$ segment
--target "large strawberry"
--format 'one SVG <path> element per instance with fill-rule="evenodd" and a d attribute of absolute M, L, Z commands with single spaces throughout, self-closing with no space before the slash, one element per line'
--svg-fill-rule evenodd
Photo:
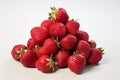
<path fill-rule="evenodd" d="M 79 40 L 83 40 L 88 41 L 89 40 L 89 36 L 87 32 L 82 30 L 79 30 L 76 35 L 77 39 Z"/>
<path fill-rule="evenodd" d="M 49 14 L 50 17 L 49 18 L 54 20 L 55 22 L 59 22 L 66 23 L 68 21 L 69 17 L 65 9 L 61 8 L 56 9 L 55 7 L 51 7 L 52 12 L 50 13 Z"/>
<path fill-rule="evenodd" d="M 88 44 L 89 43 L 83 40 L 80 40 L 77 45 L 76 50 L 78 53 L 82 55 L 86 58 L 88 58 L 90 51 L 90 45 Z"/>
<path fill-rule="evenodd" d="M 64 50 L 71 50 L 71 49 L 75 47 L 73 46 L 75 46 L 77 42 L 77 38 L 73 35 L 72 34 L 68 34 L 60 40 L 60 44 Z"/>
<path fill-rule="evenodd" d="M 48 39 L 49 34 L 47 29 L 42 27 L 34 27 L 30 30 L 32 31 L 30 32 L 33 39 L 35 39 L 38 43 L 42 44 L 47 37 Z"/>
<path fill-rule="evenodd" d="M 68 59 L 67 64 L 70 70 L 75 73 L 78 74 L 82 71 L 86 63 L 86 61 L 85 57 L 80 54 L 75 54 L 71 55 Z"/>
<path fill-rule="evenodd" d="M 101 48 L 91 48 L 90 55 L 87 62 L 90 64 L 97 64 L 102 58 L 102 54 L 104 54 L 103 51 L 105 51 Z"/>
<path fill-rule="evenodd" d="M 49 38 L 45 40 L 43 46 L 38 49 L 37 52 L 38 57 L 42 56 L 43 55 L 48 55 L 55 54 L 56 53 L 58 49 L 57 44 L 53 38 Z"/>
<path fill-rule="evenodd" d="M 34 50 L 27 50 L 27 51 L 23 53 L 22 58 L 21 56 L 20 61 L 24 66 L 34 68 L 35 66 L 35 62 L 36 62 L 38 58 L 37 55 L 32 51 Z"/>
<path fill-rule="evenodd" d="M 56 54 L 55 59 L 57 62 L 57 66 L 59 67 L 63 67 L 61 68 L 66 67 L 67 67 L 67 61 L 69 57 L 68 52 L 64 51 L 65 50 L 61 50 Z"/>
<path fill-rule="evenodd" d="M 50 26 L 49 30 L 49 34 L 53 37 L 57 38 L 61 38 L 66 35 L 66 29 L 64 24 L 59 22 L 58 22 L 54 23 L 54 24 Z"/>
<path fill-rule="evenodd" d="M 78 32 L 80 25 L 77 21 L 73 20 L 69 20 L 66 24 L 65 26 L 66 26 L 67 31 L 71 34 L 76 34 Z"/>
<path fill-rule="evenodd" d="M 49 57 L 48 55 L 43 55 L 36 61 L 35 65 L 37 69 L 45 73 L 53 72 L 55 69 L 55 63 L 52 57 L 53 56 Z"/>
<path fill-rule="evenodd" d="M 27 48 L 24 44 L 18 44 L 14 46 L 11 52 L 12 57 L 16 60 L 19 61 L 22 55 L 25 51 Z"/>

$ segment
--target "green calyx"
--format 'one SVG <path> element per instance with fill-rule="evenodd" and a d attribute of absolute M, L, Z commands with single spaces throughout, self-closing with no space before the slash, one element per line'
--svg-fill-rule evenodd
<path fill-rule="evenodd" d="M 56 19 L 57 9 L 55 7 L 51 7 L 51 13 L 49 13 L 49 19 L 51 19 L 55 20 Z"/>
<path fill-rule="evenodd" d="M 105 54 L 104 49 L 101 47 L 97 49 L 102 53 L 103 56 Z"/>
<path fill-rule="evenodd" d="M 37 46 L 36 44 L 33 51 L 36 53 L 36 52 L 40 47 L 37 43 Z"/>
<path fill-rule="evenodd" d="M 55 71 L 57 63 L 57 62 L 54 61 L 53 56 L 52 54 L 49 59 L 48 57 L 46 60 L 48 61 L 48 62 L 46 66 L 50 66 L 51 69 L 52 67 L 52 71 Z"/>
<path fill-rule="evenodd" d="M 16 58 L 20 58 L 25 51 L 26 51 L 24 47 L 21 47 L 20 50 L 17 51 Z"/>
<path fill-rule="evenodd" d="M 58 37 L 53 41 L 55 41 L 58 48 L 61 48 L 60 43 Z"/>

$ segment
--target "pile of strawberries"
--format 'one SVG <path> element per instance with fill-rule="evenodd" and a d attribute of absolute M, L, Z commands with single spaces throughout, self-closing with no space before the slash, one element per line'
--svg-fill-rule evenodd
<path fill-rule="evenodd" d="M 54 7 L 51 8 L 52 12 L 48 14 L 50 15 L 49 19 L 43 20 L 40 25 L 40 26 L 33 27 L 30 32 L 31 37 L 28 39 L 27 44 L 27 45 L 22 44 L 18 44 L 13 47 L 11 52 L 12 56 L 16 61 L 20 61 L 25 67 L 36 68 L 41 71 L 45 73 L 48 73 L 56 71 L 58 69 L 63 68 L 67 68 L 67 67 L 73 72 L 77 74 L 78 74 L 82 71 L 86 64 L 87 65 L 96 64 L 102 59 L 102 55 L 104 50 L 101 48 L 96 48 L 96 42 L 93 40 L 89 40 L 89 34 L 85 31 L 80 29 L 80 23 L 73 19 L 69 20 L 69 16 L 64 8 L 59 8 L 57 9 Z"/>

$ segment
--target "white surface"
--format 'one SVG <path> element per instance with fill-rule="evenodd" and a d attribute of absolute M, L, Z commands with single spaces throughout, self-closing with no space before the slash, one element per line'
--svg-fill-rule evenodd
<path fill-rule="evenodd" d="M 0 52 L 0 80 L 114 80 L 120 80 L 120 75 L 119 77 L 120 69 L 120 50 L 119 52 L 120 46 L 120 17 L 120 1 L 118 0 L 66 0 L 25 0 L 0 0 Z M 87 66 L 84 70 L 82 74 L 77 75 L 73 73 L 68 69 L 61 69 L 54 73 L 48 74 L 41 73 L 41 72 L 36 69 L 27 68 L 23 67 L 20 63 L 12 59 L 11 54 L 11 50 L 14 45 L 20 43 L 26 44 L 27 41 L 30 36 L 30 31 L 32 27 L 39 25 L 41 21 L 48 18 L 48 12 L 50 12 L 50 6 L 61 7 L 65 8 L 70 16 L 71 20 L 73 18 L 78 19 L 81 25 L 80 29 L 82 29 L 88 32 L 90 37 L 90 39 L 94 39 L 97 43 L 99 48 L 101 45 L 105 50 L 106 54 L 104 55 L 102 60 L 100 63 L 100 65 L 94 66 L 93 67 Z"/>

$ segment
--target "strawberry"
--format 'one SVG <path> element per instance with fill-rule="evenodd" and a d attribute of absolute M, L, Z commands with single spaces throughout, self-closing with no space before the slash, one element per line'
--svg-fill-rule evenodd
<path fill-rule="evenodd" d="M 89 43 L 83 40 L 80 40 L 77 45 L 76 50 L 78 53 L 82 55 L 87 59 L 89 55 L 90 49 L 90 45 L 88 44 Z"/>
<path fill-rule="evenodd" d="M 24 66 L 34 68 L 35 66 L 35 62 L 36 62 L 38 58 L 37 55 L 32 51 L 34 50 L 27 50 L 27 51 L 23 53 L 22 58 L 21 56 L 20 61 Z"/>
<path fill-rule="evenodd" d="M 75 34 L 78 32 L 80 25 L 77 21 L 73 20 L 69 20 L 66 24 L 67 25 L 65 25 L 67 30 L 69 33 L 74 35 Z"/>
<path fill-rule="evenodd" d="M 48 20 L 44 20 L 41 24 L 40 26 L 43 27 L 47 28 L 48 30 L 50 26 L 54 23 L 52 19 L 46 19 Z"/>
<path fill-rule="evenodd" d="M 96 42 L 93 40 L 89 40 L 88 42 L 91 48 L 96 48 Z"/>
<path fill-rule="evenodd" d="M 76 35 L 77 39 L 79 40 L 83 40 L 88 41 L 89 40 L 89 36 L 87 32 L 82 30 L 79 30 Z"/>
<path fill-rule="evenodd" d="M 63 68 L 63 67 L 67 67 L 67 61 L 69 57 L 69 56 L 67 52 L 63 50 L 61 50 L 56 54 L 55 58 L 57 62 L 57 66 Z"/>
<path fill-rule="evenodd" d="M 56 43 L 54 39 L 53 38 L 49 38 L 45 40 L 42 47 L 40 47 L 37 51 L 38 58 L 39 57 L 43 55 L 48 55 L 55 54 L 57 52 L 58 48 Z"/>
<path fill-rule="evenodd" d="M 70 56 L 67 61 L 68 68 L 73 72 L 77 74 L 79 74 L 83 69 L 86 63 L 86 61 L 85 57 L 79 54 L 74 54 Z"/>
<path fill-rule="evenodd" d="M 58 22 L 54 23 L 54 24 L 50 26 L 49 30 L 49 34 L 53 37 L 57 38 L 61 38 L 66 35 L 66 29 L 64 24 L 59 22 Z"/>
<path fill-rule="evenodd" d="M 103 51 L 105 51 L 101 48 L 91 48 L 90 55 L 87 62 L 89 63 L 87 64 L 97 64 L 102 58 L 102 54 L 104 54 Z"/>
<path fill-rule="evenodd" d="M 37 69 L 45 73 L 49 73 L 54 71 L 55 69 L 55 63 L 51 55 L 50 57 L 47 55 L 43 55 L 36 61 L 35 65 Z"/>
<path fill-rule="evenodd" d="M 48 39 L 49 34 L 47 29 L 42 27 L 34 27 L 30 30 L 32 31 L 30 32 L 33 39 L 35 39 L 36 42 L 42 44 L 47 37 Z"/>
<path fill-rule="evenodd" d="M 73 35 L 72 34 L 68 34 L 60 40 L 60 44 L 64 50 L 70 50 L 75 46 L 77 42 L 77 38 Z"/>
<path fill-rule="evenodd" d="M 22 55 L 27 48 L 24 44 L 18 44 L 14 46 L 11 52 L 12 57 L 17 61 L 20 61 L 20 59 Z"/>
<path fill-rule="evenodd" d="M 65 9 L 64 8 L 60 8 L 56 9 L 55 7 L 51 7 L 52 12 L 50 13 L 49 14 L 50 17 L 49 18 L 54 20 L 56 22 L 60 22 L 64 23 L 64 24 L 68 21 L 69 17 Z"/>

